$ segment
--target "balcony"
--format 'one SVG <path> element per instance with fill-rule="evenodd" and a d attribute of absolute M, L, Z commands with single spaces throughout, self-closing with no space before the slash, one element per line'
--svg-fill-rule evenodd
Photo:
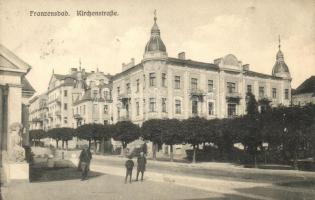
<path fill-rule="evenodd" d="M 58 110 L 56 111 L 55 112 L 56 117 L 57 116 L 61 116 L 61 112 Z"/>
<path fill-rule="evenodd" d="M 191 89 L 189 93 L 190 93 L 190 97 L 193 99 L 194 98 L 200 99 L 198 100 L 203 101 L 203 97 L 205 96 L 205 92 L 203 90 L 197 89 Z"/>
<path fill-rule="evenodd" d="M 52 113 L 48 113 L 48 118 L 53 118 L 53 114 Z"/>
<path fill-rule="evenodd" d="M 120 94 L 119 94 L 117 98 L 119 98 L 117 99 L 122 101 L 125 100 L 129 100 L 130 98 L 130 94 L 122 93 Z"/>
<path fill-rule="evenodd" d="M 228 102 L 234 102 L 239 103 L 240 99 L 242 98 L 240 93 L 236 92 L 230 92 L 226 93 L 226 98 Z"/>
<path fill-rule="evenodd" d="M 57 97 L 55 100 L 57 104 L 61 104 L 61 97 Z"/>
<path fill-rule="evenodd" d="M 44 121 L 40 118 L 36 117 L 32 119 L 32 123 L 33 122 L 37 123 L 35 122 L 40 122 Z"/>
<path fill-rule="evenodd" d="M 74 119 L 79 120 L 83 119 L 81 118 L 83 117 L 79 114 L 75 114 L 73 115 Z"/>

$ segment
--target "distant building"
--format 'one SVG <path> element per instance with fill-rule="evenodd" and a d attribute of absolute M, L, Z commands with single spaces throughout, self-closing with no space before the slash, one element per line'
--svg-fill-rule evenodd
<path fill-rule="evenodd" d="M 30 100 L 30 113 L 31 129 L 42 129 L 47 130 L 60 127 L 68 127 L 75 128 L 78 126 L 88 123 L 111 123 L 111 76 L 102 72 L 96 71 L 87 72 L 79 66 L 79 70 L 76 68 L 71 68 L 69 74 L 63 75 L 53 73 L 49 83 L 48 89 L 45 93 L 35 97 Z"/>
<path fill-rule="evenodd" d="M 83 124 L 92 123 L 107 124 L 112 123 L 111 106 L 112 108 L 111 87 L 111 83 L 110 76 L 105 75 L 101 72 L 91 73 L 87 78 L 86 81 L 89 84 L 87 89 L 85 90 L 83 94 L 79 95 L 77 99 L 73 102 L 72 109 L 73 116 L 76 121 L 75 127 Z"/>
<path fill-rule="evenodd" d="M 297 89 L 292 91 L 292 104 L 295 105 L 299 105 L 303 106 L 307 104 L 311 103 L 315 104 L 315 76 L 311 76 L 311 77 L 305 80 L 301 85 L 297 87 Z"/>
<path fill-rule="evenodd" d="M 29 105 L 30 121 L 30 128 L 31 130 L 36 129 L 48 130 L 48 123 L 49 122 L 48 117 L 48 108 L 47 103 L 48 105 L 48 99 L 46 94 L 44 94 L 36 96 L 29 101 L 30 107 Z"/>

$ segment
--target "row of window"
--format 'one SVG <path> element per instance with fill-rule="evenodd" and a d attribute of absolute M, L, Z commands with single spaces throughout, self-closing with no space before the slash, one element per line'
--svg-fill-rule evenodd
<path fill-rule="evenodd" d="M 154 73 L 150 73 L 149 76 L 149 85 L 150 87 L 154 87 L 157 85 L 156 82 L 156 74 Z M 176 89 L 180 89 L 181 87 L 181 77 L 179 76 L 174 76 L 174 88 Z M 191 89 L 193 90 L 198 89 L 198 79 L 194 78 L 192 78 L 191 81 Z M 213 92 L 214 87 L 213 80 L 208 80 L 208 92 Z M 167 81 L 165 73 L 162 73 L 162 78 L 161 85 L 162 87 L 166 87 L 166 81 Z M 140 88 L 140 79 L 137 79 L 136 82 L 136 92 L 139 92 Z M 129 95 L 131 92 L 131 90 L 130 83 L 127 83 L 126 86 L 126 90 Z M 117 94 L 120 94 L 120 87 L 117 87 Z M 144 82 L 144 88 L 145 86 L 145 80 Z M 144 76 L 144 81 L 145 79 L 145 74 Z"/>
<path fill-rule="evenodd" d="M 259 97 L 263 97 L 261 98 L 265 97 L 265 87 L 261 86 L 259 88 Z M 275 99 L 277 98 L 277 88 L 272 88 L 272 98 Z M 289 89 L 285 89 L 284 92 L 285 99 L 289 99 Z M 253 92 L 252 89 L 252 85 L 247 85 L 247 92 L 251 93 Z"/>
<path fill-rule="evenodd" d="M 156 99 L 154 98 L 149 98 L 149 112 L 157 112 L 156 103 Z M 182 104 L 181 100 L 176 99 L 175 102 L 175 114 L 181 114 L 182 112 Z M 162 98 L 161 101 L 161 111 L 164 113 L 168 112 L 167 111 L 167 100 L 166 98 Z M 192 114 L 198 114 L 198 101 L 192 101 Z M 213 102 L 208 102 L 208 114 L 210 115 L 214 115 L 214 109 Z M 139 116 L 140 114 L 140 102 L 136 102 L 136 115 Z M 146 107 L 145 100 L 144 98 L 143 103 L 143 107 Z M 128 113 L 128 110 L 127 111 Z"/>
<path fill-rule="evenodd" d="M 80 106 L 76 107 L 76 113 L 74 112 L 75 110 L 73 109 L 73 114 L 81 114 L 82 112 L 82 115 L 85 115 L 86 111 L 86 106 L 84 105 L 82 106 Z M 109 109 L 108 105 L 104 105 L 103 108 L 103 114 L 108 114 L 109 110 Z M 94 113 L 98 113 L 98 104 L 93 104 L 93 108 L 92 112 Z"/>

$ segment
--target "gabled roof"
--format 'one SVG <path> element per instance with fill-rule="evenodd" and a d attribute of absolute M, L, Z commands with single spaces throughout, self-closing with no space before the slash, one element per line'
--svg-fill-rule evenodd
<path fill-rule="evenodd" d="M 25 70 L 25 74 L 26 73 L 31 69 L 31 66 L 25 62 L 8 49 L 4 46 L 1 43 L 0 46 L 0 55 L 1 55 L 5 58 L 16 67 L 15 69 Z"/>
<path fill-rule="evenodd" d="M 33 93 L 37 92 L 35 90 L 31 85 L 28 80 L 24 77 L 22 77 L 21 81 L 22 87 L 22 91 L 25 92 Z"/>
<path fill-rule="evenodd" d="M 311 93 L 315 94 L 315 76 L 311 76 L 311 77 L 307 79 L 299 86 L 297 88 L 294 93 L 295 94 Z"/>

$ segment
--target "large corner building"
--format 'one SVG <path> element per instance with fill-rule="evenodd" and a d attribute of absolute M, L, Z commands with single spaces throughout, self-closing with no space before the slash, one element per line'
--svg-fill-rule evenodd
<path fill-rule="evenodd" d="M 214 118 L 223 118 L 246 114 L 246 93 L 250 92 L 254 94 L 257 100 L 266 100 L 270 102 L 272 106 L 285 105 L 289 105 L 291 100 L 291 78 L 289 69 L 284 60 L 284 56 L 279 46 L 279 50 L 276 56 L 276 62 L 272 69 L 271 75 L 251 71 L 248 64 L 243 64 L 235 55 L 229 54 L 221 58 L 215 59 L 213 63 L 200 62 L 187 59 L 184 52 L 178 54 L 177 58 L 169 57 L 166 46 L 163 42 L 161 36 L 161 32 L 157 24 L 157 20 L 155 16 L 149 40 L 145 46 L 143 58 L 140 63 L 135 64 L 133 58 L 129 64 L 123 64 L 122 68 L 122 72 L 113 77 L 113 123 L 123 120 L 130 120 L 135 123 L 140 124 L 146 120 L 154 118 L 173 118 L 184 119 L 197 116 L 209 119 Z"/>

